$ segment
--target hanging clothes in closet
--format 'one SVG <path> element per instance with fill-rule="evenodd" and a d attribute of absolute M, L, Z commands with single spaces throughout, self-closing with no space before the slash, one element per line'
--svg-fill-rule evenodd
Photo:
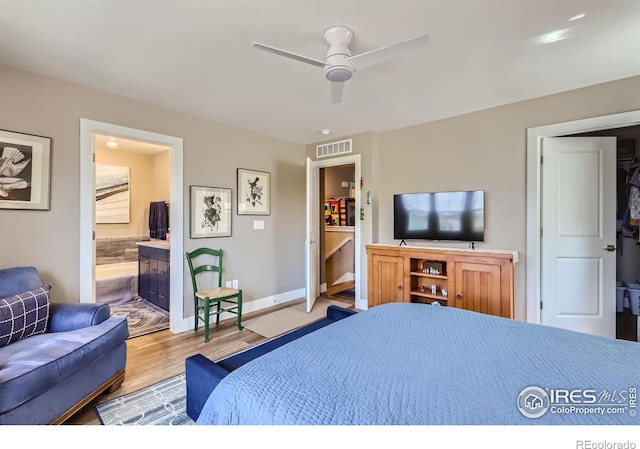
<path fill-rule="evenodd" d="M 616 220 L 623 220 L 627 208 L 629 203 L 628 191 L 627 182 L 628 173 L 626 169 L 622 168 L 617 168 L 617 203 Z"/>
<path fill-rule="evenodd" d="M 618 168 L 618 188 L 617 192 L 618 200 L 618 209 L 617 216 L 619 219 L 620 207 L 622 206 L 623 200 L 626 203 L 622 219 L 618 221 L 618 230 L 623 237 L 627 237 L 638 238 L 640 221 L 640 166 L 638 158 L 634 158 L 626 168 Z M 622 179 L 626 179 L 625 184 L 625 189 L 623 190 L 621 182 Z M 626 170 L 626 177 L 624 176 Z"/>
<path fill-rule="evenodd" d="M 640 220 L 640 168 L 635 168 L 632 173 L 630 177 L 628 182 L 629 186 L 629 198 L 628 202 L 630 214 L 630 218 L 636 220 Z"/>

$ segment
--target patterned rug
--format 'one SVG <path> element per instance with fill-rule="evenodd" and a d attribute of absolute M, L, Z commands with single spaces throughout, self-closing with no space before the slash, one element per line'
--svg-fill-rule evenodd
<path fill-rule="evenodd" d="M 96 413 L 102 425 L 193 425 L 194 421 L 186 414 L 186 394 L 185 375 L 184 373 L 153 385 L 120 397 L 112 399 L 95 407 Z"/>
<path fill-rule="evenodd" d="M 129 327 L 130 339 L 169 328 L 169 319 L 167 312 L 163 311 L 154 305 L 149 303 L 143 299 L 139 299 L 123 304 L 118 304 L 110 305 L 111 309 L 111 316 L 126 317 Z"/>

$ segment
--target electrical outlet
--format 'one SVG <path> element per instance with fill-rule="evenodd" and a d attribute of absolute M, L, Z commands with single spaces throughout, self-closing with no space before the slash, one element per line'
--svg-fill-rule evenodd
<path fill-rule="evenodd" d="M 232 281 L 226 281 L 225 284 L 226 288 L 233 288 L 232 285 Z"/>
<path fill-rule="evenodd" d="M 239 287 L 238 288 L 239 283 L 238 285 L 238 280 L 233 280 L 232 283 L 232 288 L 238 289 Z"/>

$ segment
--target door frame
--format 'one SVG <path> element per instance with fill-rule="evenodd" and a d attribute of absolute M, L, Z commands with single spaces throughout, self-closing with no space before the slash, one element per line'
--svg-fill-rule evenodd
<path fill-rule="evenodd" d="M 360 299 L 361 285 L 361 268 L 360 264 L 361 260 L 361 221 L 358 217 L 362 206 L 362 190 L 358 188 L 356 184 L 356 189 L 355 208 L 356 214 L 354 232 L 354 255 L 355 271 L 354 275 L 355 279 L 355 307 L 363 310 L 367 308 L 367 302 Z M 356 183 L 361 179 L 362 174 L 361 163 L 361 154 L 356 154 L 352 155 L 316 160 L 312 160 L 312 164 L 318 168 L 323 168 L 341 166 L 354 164 L 354 174 Z M 318 211 L 320 207 L 320 194 L 311 200 L 314 202 L 306 207 L 315 207 Z M 320 216 L 318 220 L 324 220 L 324 216 Z M 325 257 L 322 253 L 318 257 Z"/>
<path fill-rule="evenodd" d="M 172 268 L 170 272 L 170 332 L 177 333 L 183 331 L 183 285 L 184 279 L 183 256 L 183 238 L 184 232 L 183 219 L 184 215 L 183 194 L 183 142 L 182 138 L 81 118 L 80 123 L 80 290 L 80 303 L 95 303 L 95 198 L 94 135 L 99 134 L 146 142 L 169 147 L 171 153 L 170 206 L 170 220 L 173 238 L 170 243 L 170 263 Z"/>
<path fill-rule="evenodd" d="M 627 112 L 547 125 L 527 129 L 527 145 L 526 218 L 526 321 L 541 324 L 540 306 L 541 296 L 541 239 L 540 234 L 542 213 L 541 192 L 542 187 L 541 178 L 542 139 L 549 137 L 559 137 L 576 134 L 640 125 L 640 110 Z"/>
<path fill-rule="evenodd" d="M 319 218 L 319 208 L 314 208 L 314 198 L 319 197 L 319 167 L 315 164 L 311 158 L 307 157 L 306 162 L 306 213 L 305 264 L 305 277 L 306 311 L 310 313 L 320 293 L 319 258 L 320 227 Z"/>

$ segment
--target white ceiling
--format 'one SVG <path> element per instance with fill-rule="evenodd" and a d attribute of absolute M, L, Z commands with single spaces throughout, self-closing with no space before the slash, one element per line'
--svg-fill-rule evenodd
<path fill-rule="evenodd" d="M 0 0 L 0 63 L 95 88 L 219 122 L 300 143 L 309 143 L 328 139 L 317 132 L 323 127 L 333 130 L 332 138 L 368 131 L 385 131 L 509 103 L 640 74 L 640 1 L 604 0 L 419 1 L 291 0 L 55 0 Z M 429 33 L 431 43 L 427 49 L 356 73 L 346 84 L 341 104 L 331 104 L 329 85 L 321 69 L 250 47 L 256 41 L 317 59 L 324 59 L 327 48 L 323 40 L 324 30 L 335 25 L 348 25 L 354 32 L 353 55 Z M 536 41 L 541 35 L 565 29 L 569 38 L 542 46 Z M 587 15 L 579 20 L 567 20 L 581 12 Z"/>

